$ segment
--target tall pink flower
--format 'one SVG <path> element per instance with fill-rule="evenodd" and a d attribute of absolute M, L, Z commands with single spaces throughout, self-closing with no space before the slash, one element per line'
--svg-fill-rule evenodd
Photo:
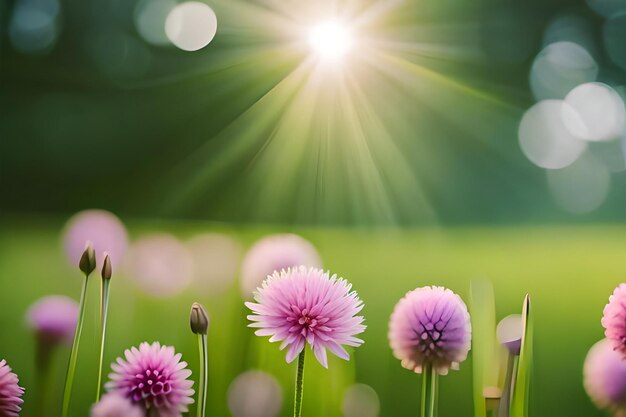
<path fill-rule="evenodd" d="M 430 365 L 440 374 L 445 375 L 450 368 L 457 369 L 460 363 L 465 360 L 470 349 L 471 341 L 471 327 L 470 318 L 466 305 L 459 296 L 450 290 L 443 287 L 427 286 L 411 291 L 397 303 L 390 319 L 388 337 L 395 357 L 401 361 L 403 367 L 421 373 L 425 365 Z"/>
<path fill-rule="evenodd" d="M 21 410 L 21 405 L 23 401 L 21 398 L 24 392 L 24 389 L 18 385 L 19 381 L 17 375 L 11 371 L 11 370 L 4 359 L 0 361 L 0 417 L 18 417 Z"/>
<path fill-rule="evenodd" d="M 44 297 L 36 301 L 29 309 L 27 313 L 27 320 L 29 327 L 34 330 L 40 341 L 46 344 L 54 345 L 58 343 L 64 343 L 71 344 L 73 339 L 77 321 L 79 308 L 78 303 L 69 297 L 58 295 Z"/>
<path fill-rule="evenodd" d="M 601 323 L 605 329 L 605 337 L 610 340 L 613 345 L 614 349 L 619 350 L 622 354 L 626 355 L 626 284 L 621 283 L 614 291 L 609 299 L 609 303 L 605 306 Z"/>
<path fill-rule="evenodd" d="M 275 273 L 267 278 L 255 294 L 255 302 L 245 302 L 246 306 L 254 313 L 247 318 L 254 322 L 248 327 L 260 328 L 254 333 L 259 336 L 270 336 L 270 342 L 282 341 L 280 349 L 288 348 L 286 359 L 288 363 L 292 362 L 303 350 L 308 341 L 317 359 L 324 367 L 328 367 L 326 348 L 342 359 L 349 360 L 349 355 L 342 345 L 357 347 L 364 342 L 354 336 L 365 331 L 364 318 L 356 315 L 363 309 L 363 304 L 355 291 L 351 291 L 351 285 L 345 280 L 322 270 L 302 266 Z"/>
<path fill-rule="evenodd" d="M 139 348 L 133 347 L 125 352 L 125 360 L 119 357 L 116 363 L 111 364 L 113 371 L 109 376 L 110 381 L 106 384 L 107 391 L 119 394 L 129 399 L 155 415 L 162 417 L 178 416 L 188 411 L 188 405 L 193 403 L 193 381 L 188 379 L 191 374 L 190 370 L 186 369 L 187 363 L 182 361 L 180 353 L 175 353 L 174 347 L 162 346 L 157 342 L 150 344 L 145 342 L 140 344 Z"/>

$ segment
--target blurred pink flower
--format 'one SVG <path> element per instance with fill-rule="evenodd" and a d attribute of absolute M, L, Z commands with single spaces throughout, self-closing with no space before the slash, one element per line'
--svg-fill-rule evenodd
<path fill-rule="evenodd" d="M 107 391 L 119 394 L 139 405 L 156 416 L 161 417 L 179 416 L 183 412 L 187 412 L 189 404 L 193 403 L 193 381 L 188 379 L 191 374 L 186 362 L 181 362 L 181 353 L 176 354 L 173 347 L 161 346 L 158 341 L 151 344 L 145 342 L 140 344 L 139 348 L 133 347 L 125 352 L 125 360 L 119 357 L 116 363 L 111 364 L 113 371 L 109 376 L 110 381 L 106 384 Z"/>
<path fill-rule="evenodd" d="M 21 398 L 24 392 L 24 389 L 18 385 L 19 380 L 15 373 L 11 372 L 11 368 L 7 364 L 4 359 L 0 361 L 0 417 L 18 417 L 21 410 L 21 405 L 23 401 Z"/>
<path fill-rule="evenodd" d="M 612 342 L 614 349 L 618 350 L 624 355 L 626 355 L 626 284 L 621 283 L 614 291 L 609 299 L 609 303 L 605 306 L 601 323 L 605 329 L 605 336 Z"/>
<path fill-rule="evenodd" d="M 613 349 L 613 344 L 610 340 L 604 339 L 592 346 L 587 355 L 584 363 L 583 372 L 583 381 L 586 392 L 594 403 L 598 408 L 610 410 L 617 415 L 622 415 L 626 414 L 626 363 L 621 353 Z"/>
<path fill-rule="evenodd" d="M 69 297 L 59 295 L 45 296 L 32 304 L 27 313 L 27 322 L 30 328 L 34 330 L 40 341 L 47 344 L 67 343 L 71 344 L 73 339 L 78 315 L 78 303 Z"/>
<path fill-rule="evenodd" d="M 259 336 L 271 336 L 270 342 L 281 341 L 280 350 L 289 347 L 286 357 L 287 362 L 292 362 L 305 347 L 306 341 L 310 344 L 317 359 L 324 367 L 328 368 L 326 348 L 342 359 L 349 360 L 349 355 L 341 345 L 359 347 L 364 341 L 353 336 L 363 332 L 367 326 L 363 326 L 364 317 L 355 315 L 362 310 L 363 304 L 355 291 L 351 291 L 351 284 L 335 275 L 329 278 L 329 273 L 322 270 L 301 266 L 277 272 L 267 278 L 255 294 L 255 303 L 246 301 L 245 305 L 255 313 L 247 318 L 253 322 L 249 327 L 260 328 L 254 333 Z"/>
<path fill-rule="evenodd" d="M 242 265 L 240 286 L 243 297 L 248 300 L 256 288 L 270 275 L 276 271 L 301 266 L 321 268 L 321 261 L 318 252 L 310 242 L 295 234 L 278 234 L 265 237 L 256 242 L 246 254 Z"/>
<path fill-rule="evenodd" d="M 146 411 L 140 406 L 135 404 L 129 399 L 117 393 L 108 393 L 103 396 L 100 401 L 91 408 L 91 417 L 146 417 Z"/>
<path fill-rule="evenodd" d="M 77 213 L 69 219 L 65 227 L 65 231 L 63 239 L 65 250 L 71 264 L 77 266 L 81 256 L 84 252 L 86 243 L 91 242 L 96 253 L 97 267 L 98 271 L 101 269 L 104 257 L 102 253 L 107 252 L 110 256 L 113 267 L 120 265 L 128 245 L 128 239 L 126 230 L 122 222 L 113 214 L 107 211 L 98 209 L 91 209 Z"/>
<path fill-rule="evenodd" d="M 446 374 L 450 368 L 457 369 L 460 363 L 465 360 L 470 349 L 471 341 L 471 327 L 470 318 L 466 305 L 459 296 L 450 290 L 443 287 L 427 286 L 410 291 L 396 305 L 390 319 L 388 337 L 395 357 L 401 361 L 402 366 L 417 373 L 421 373 L 426 364 L 430 364 L 440 374 Z"/>

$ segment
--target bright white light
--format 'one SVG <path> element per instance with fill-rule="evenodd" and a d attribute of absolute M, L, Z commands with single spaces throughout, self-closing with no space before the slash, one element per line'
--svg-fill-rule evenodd
<path fill-rule="evenodd" d="M 195 51 L 205 47 L 211 42 L 217 31 L 217 17 L 211 8 L 207 5 L 203 3 L 195 1 L 188 1 L 180 4 L 173 8 L 167 17 L 165 24 L 165 33 L 172 43 L 179 48 L 186 51 Z"/>
<path fill-rule="evenodd" d="M 327 59 L 337 59 L 345 55 L 352 47 L 353 41 L 350 31 L 338 21 L 330 20 L 321 23 L 313 27 L 309 33 L 309 43 L 313 50 L 321 57 Z"/>

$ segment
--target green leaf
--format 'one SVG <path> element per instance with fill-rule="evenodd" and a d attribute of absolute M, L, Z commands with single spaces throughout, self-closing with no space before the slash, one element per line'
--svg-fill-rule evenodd
<path fill-rule="evenodd" d="M 471 282 L 470 291 L 470 308 L 472 327 L 472 350 L 473 372 L 474 417 L 485 417 L 487 412 L 483 392 L 485 387 L 496 387 L 498 383 L 498 362 L 493 360 L 496 354 L 495 337 L 496 326 L 495 311 L 495 303 L 492 284 L 485 279 Z"/>
<path fill-rule="evenodd" d="M 530 300 L 528 293 L 525 298 L 522 313 L 522 324 L 524 329 L 522 337 L 522 341 L 517 373 L 515 384 L 513 391 L 510 417 L 528 417 L 529 391 L 532 368 L 533 346 L 533 317 Z"/>

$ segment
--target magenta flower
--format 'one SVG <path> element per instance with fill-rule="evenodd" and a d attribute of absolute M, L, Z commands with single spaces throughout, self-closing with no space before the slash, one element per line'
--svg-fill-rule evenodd
<path fill-rule="evenodd" d="M 604 309 L 603 316 L 601 323 L 605 329 L 605 336 L 612 342 L 614 349 L 618 350 L 624 355 L 626 355 L 626 284 L 621 283 L 614 291 Z"/>
<path fill-rule="evenodd" d="M 129 399 L 117 393 L 108 393 L 103 396 L 99 402 L 92 407 L 91 412 L 91 417 L 146 417 L 146 413 L 141 406 L 135 404 Z"/>
<path fill-rule="evenodd" d="M 21 398 L 24 392 L 24 389 L 18 385 L 19 379 L 15 373 L 11 372 L 11 368 L 7 364 L 4 359 L 0 361 L 0 417 L 18 417 L 21 410 L 21 405 L 23 401 Z"/>
<path fill-rule="evenodd" d="M 617 415 L 626 415 L 626 362 L 620 352 L 614 350 L 612 341 L 604 339 L 595 344 L 589 351 L 584 362 L 583 373 L 583 381 L 586 392 L 597 407 L 601 409 L 610 410 Z"/>
<path fill-rule="evenodd" d="M 355 291 L 351 291 L 351 284 L 335 275 L 329 278 L 329 273 L 322 270 L 302 266 L 277 272 L 267 278 L 255 294 L 255 303 L 246 301 L 246 305 L 255 314 L 247 316 L 253 323 L 248 327 L 260 328 L 254 333 L 259 336 L 271 336 L 270 342 L 282 341 L 281 350 L 289 347 L 286 357 L 288 363 L 292 362 L 304 348 L 307 341 L 310 345 L 317 359 L 324 367 L 328 368 L 326 348 L 342 359 L 349 360 L 349 355 L 341 345 L 357 347 L 364 342 L 354 336 L 363 332 L 366 327 L 363 323 L 364 318 L 356 315 L 363 309 L 363 304 Z"/>
<path fill-rule="evenodd" d="M 76 214 L 69 219 L 65 227 L 65 233 L 63 238 L 65 250 L 72 265 L 77 265 L 84 251 L 87 242 L 91 242 L 96 254 L 97 265 L 98 270 L 102 267 L 102 263 L 104 259 L 103 253 L 106 252 L 110 255 L 111 260 L 114 267 L 120 265 L 128 245 L 128 238 L 125 226 L 115 215 L 107 211 L 98 209 L 91 209 L 82 211 Z"/>
<path fill-rule="evenodd" d="M 410 291 L 396 305 L 390 320 L 388 337 L 395 357 L 401 361 L 402 366 L 417 373 L 421 373 L 425 365 L 431 365 L 438 373 L 445 376 L 450 368 L 457 369 L 460 363 L 465 360 L 470 349 L 471 341 L 471 329 L 470 318 L 466 305 L 459 296 L 450 290 L 443 287 L 427 286 Z"/>
<path fill-rule="evenodd" d="M 187 412 L 189 404 L 193 403 L 193 381 L 188 379 L 191 374 L 190 370 L 186 369 L 187 363 L 181 361 L 181 353 L 176 354 L 173 347 L 161 346 L 158 341 L 151 344 L 145 342 L 140 344 L 139 348 L 133 347 L 125 352 L 125 360 L 119 357 L 116 363 L 111 364 L 113 371 L 109 376 L 110 381 L 106 384 L 107 391 L 119 394 L 129 399 L 135 404 L 142 406 L 145 410 L 159 417 L 179 416 L 183 412 Z"/>
<path fill-rule="evenodd" d="M 59 295 L 45 296 L 32 304 L 27 313 L 27 322 L 30 328 L 33 329 L 39 340 L 45 344 L 54 345 L 58 343 L 64 343 L 71 344 L 73 339 L 77 321 L 79 308 L 77 302 L 68 297 Z"/>
<path fill-rule="evenodd" d="M 301 266 L 321 268 L 321 261 L 316 249 L 310 242 L 295 234 L 278 234 L 265 237 L 254 244 L 245 257 L 242 264 L 240 288 L 244 298 L 248 300 L 256 288 L 270 275 L 276 271 Z"/>

